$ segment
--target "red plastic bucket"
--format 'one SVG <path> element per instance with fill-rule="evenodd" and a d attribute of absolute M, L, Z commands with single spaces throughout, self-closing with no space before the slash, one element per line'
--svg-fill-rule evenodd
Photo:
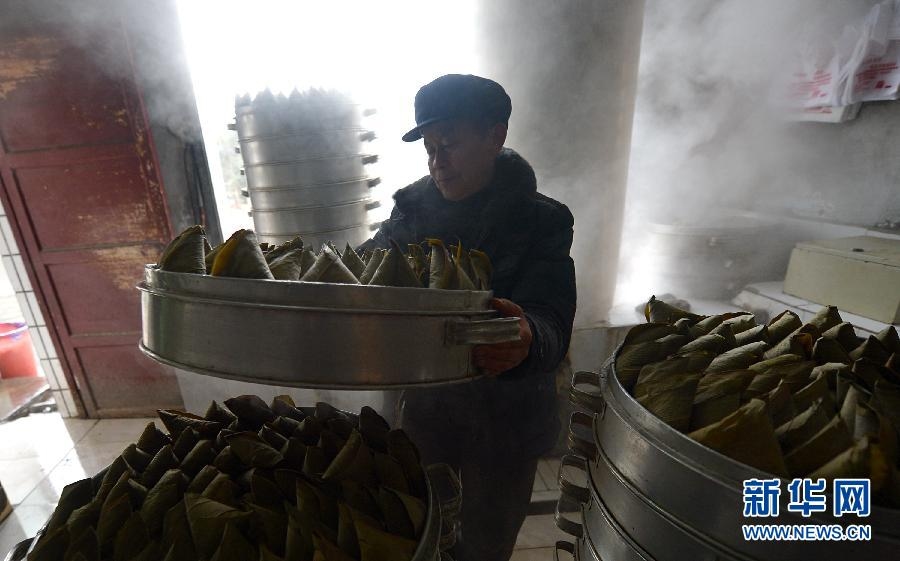
<path fill-rule="evenodd" d="M 15 323 L 0 323 L 0 379 L 23 377 L 37 377 L 38 373 L 35 354 L 28 328 L 25 323 L 17 322 Z"/>

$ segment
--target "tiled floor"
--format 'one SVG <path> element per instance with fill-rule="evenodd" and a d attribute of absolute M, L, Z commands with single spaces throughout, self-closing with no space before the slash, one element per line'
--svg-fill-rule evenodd
<path fill-rule="evenodd" d="M 31 415 L 0 425 L 0 480 L 14 507 L 12 515 L 0 525 L 0 559 L 17 543 L 32 535 L 44 524 L 54 508 L 61 490 L 67 484 L 93 474 L 107 466 L 128 444 L 132 443 L 151 419 L 129 419 L 103 420 L 63 419 L 56 413 Z M 553 514 L 528 517 L 519 535 L 512 561 L 552 561 L 554 543 L 567 537 L 555 527 Z M 533 500 L 554 500 L 558 493 L 556 478 L 558 460 L 541 460 L 534 487 Z"/>

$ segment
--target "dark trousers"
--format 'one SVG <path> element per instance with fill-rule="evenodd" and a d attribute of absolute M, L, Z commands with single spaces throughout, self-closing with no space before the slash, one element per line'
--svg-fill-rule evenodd
<path fill-rule="evenodd" d="M 463 492 L 458 542 L 451 552 L 455 561 L 508 561 L 512 554 L 519 530 L 527 514 L 539 458 L 525 456 L 519 451 L 506 444 L 508 435 L 494 429 L 483 419 L 478 418 L 477 408 L 462 410 L 429 400 L 407 399 L 405 395 L 400 404 L 400 424 L 418 446 L 424 464 L 447 463 L 459 474 Z"/>

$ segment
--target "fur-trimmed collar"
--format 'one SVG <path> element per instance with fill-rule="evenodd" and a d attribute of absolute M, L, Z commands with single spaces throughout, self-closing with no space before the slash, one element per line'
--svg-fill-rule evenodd
<path fill-rule="evenodd" d="M 491 198 L 493 203 L 502 200 L 506 204 L 511 203 L 518 199 L 532 197 L 537 191 L 536 178 L 533 168 L 523 157 L 513 150 L 508 148 L 503 148 L 495 161 L 495 174 L 492 183 L 486 188 L 497 191 Z M 420 204 L 428 190 L 435 188 L 433 180 L 430 176 L 425 176 L 417 181 L 397 191 L 393 197 L 397 207 L 402 213 L 407 213 Z"/>

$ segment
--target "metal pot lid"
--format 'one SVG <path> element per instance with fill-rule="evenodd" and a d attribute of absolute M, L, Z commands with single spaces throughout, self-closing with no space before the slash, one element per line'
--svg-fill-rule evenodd
<path fill-rule="evenodd" d="M 144 273 L 144 281 L 137 287 L 141 290 L 178 298 L 234 302 L 250 306 L 325 310 L 352 313 L 363 311 L 390 314 L 429 315 L 460 314 L 483 314 L 490 309 L 491 291 L 477 291 L 359 285 L 260 279 L 244 279 L 162 271 L 154 264 L 147 264 Z"/>

